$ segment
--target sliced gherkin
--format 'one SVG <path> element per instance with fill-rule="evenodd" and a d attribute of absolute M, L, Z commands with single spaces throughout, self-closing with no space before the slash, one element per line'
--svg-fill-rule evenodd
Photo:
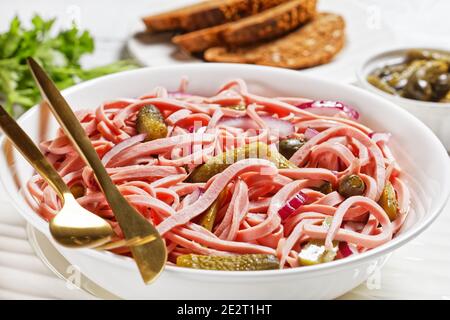
<path fill-rule="evenodd" d="M 267 144 L 260 142 L 254 142 L 241 147 L 236 148 L 229 150 L 209 159 L 202 165 L 196 168 L 189 176 L 189 181 L 196 183 L 199 182 L 205 182 L 215 175 L 225 170 L 230 165 L 240 160 L 244 159 L 253 158 L 266 159 L 274 163 L 279 168 L 298 168 L 279 153 L 270 149 Z"/>
<path fill-rule="evenodd" d="M 330 250 L 326 249 L 323 240 L 310 240 L 301 250 L 298 256 L 299 261 L 300 265 L 306 266 L 310 265 L 314 265 L 322 263 L 329 262 L 334 260 L 337 254 L 338 250 L 338 242 L 333 240 L 333 248 Z"/>
<path fill-rule="evenodd" d="M 246 109 L 246 105 L 244 104 L 235 104 L 237 105 L 232 105 L 224 106 L 224 108 L 227 108 L 239 111 L 245 111 Z"/>
<path fill-rule="evenodd" d="M 378 202 L 380 205 L 382 207 L 389 217 L 391 221 L 395 220 L 397 218 L 398 212 L 398 202 L 397 202 L 395 190 L 390 182 L 386 182 L 385 186 Z"/>
<path fill-rule="evenodd" d="M 323 227 L 324 225 L 327 229 L 330 228 L 331 225 L 333 220 L 333 216 L 329 216 L 325 218 L 322 224 Z"/>
<path fill-rule="evenodd" d="M 146 141 L 149 141 L 157 139 L 167 137 L 168 130 L 163 118 L 159 110 L 156 106 L 152 105 L 146 105 L 138 112 L 136 122 L 136 128 L 139 133 L 147 133 Z"/>
<path fill-rule="evenodd" d="M 218 256 L 208 256 L 202 255 L 188 254 L 184 255 L 178 256 L 176 263 L 178 266 L 190 268 L 210 270 L 242 271 L 270 270 L 279 268 L 279 261 L 276 256 L 268 254 L 248 254 L 240 255 Z"/>
<path fill-rule="evenodd" d="M 225 198 L 227 191 L 225 188 L 219 195 L 218 197 L 202 216 L 200 218 L 200 225 L 207 229 L 207 230 L 212 231 L 215 221 L 218 210 L 219 210 L 224 198 Z"/>

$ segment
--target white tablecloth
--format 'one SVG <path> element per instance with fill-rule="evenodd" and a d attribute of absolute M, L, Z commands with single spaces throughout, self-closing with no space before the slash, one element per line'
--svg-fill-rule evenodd
<path fill-rule="evenodd" d="M 96 38 L 97 48 L 95 54 L 83 60 L 85 67 L 114 61 L 122 55 L 126 38 L 136 23 L 137 18 L 152 11 L 161 11 L 172 6 L 196 1 L 194 0 L 174 0 L 168 1 L 154 0 L 112 1 L 104 0 L 46 0 L 38 1 L 16 0 L 1 0 L 0 5 L 0 31 L 5 30 L 11 18 L 16 14 L 27 21 L 34 11 L 49 17 L 58 16 L 60 25 L 67 24 L 73 18 L 81 23 L 81 27 L 90 29 Z M 375 279 L 368 284 L 364 284 L 342 298 L 419 298 L 450 299 L 450 203 L 430 229 L 416 239 L 394 252 L 391 258 Z M 64 281 L 56 277 L 36 256 L 28 242 L 25 230 L 25 222 L 5 198 L 5 191 L 0 189 L 0 299 L 50 299 L 55 298 L 78 299 L 88 299 L 93 297 L 80 290 L 69 289 Z M 450 2 L 446 0 L 366 0 L 357 2 L 365 6 L 373 19 L 379 19 L 391 26 L 399 40 L 398 45 L 409 44 L 429 44 L 450 47 L 448 38 Z"/>

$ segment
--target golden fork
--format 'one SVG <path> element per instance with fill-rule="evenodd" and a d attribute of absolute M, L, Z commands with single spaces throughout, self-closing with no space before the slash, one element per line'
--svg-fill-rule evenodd
<path fill-rule="evenodd" d="M 50 231 L 54 239 L 62 245 L 69 247 L 95 247 L 104 244 L 110 240 L 113 233 L 111 226 L 105 220 L 86 210 L 77 202 L 67 186 L 58 173 L 49 162 L 30 138 L 9 115 L 0 105 L 0 126 L 8 137 L 25 158 L 57 193 L 62 203 L 62 208 L 59 212 L 49 223 Z"/>
<path fill-rule="evenodd" d="M 48 102 L 50 109 L 57 119 L 63 129 L 87 164 L 91 167 L 98 182 L 124 234 L 126 240 L 131 241 L 135 240 L 137 241 L 130 249 L 140 271 L 142 277 L 145 283 L 149 283 L 158 276 L 163 269 L 167 259 L 167 252 L 165 244 L 157 229 L 131 206 L 122 195 L 112 181 L 97 154 L 90 141 L 72 110 L 52 81 L 41 67 L 32 58 L 28 58 L 28 63 L 37 84 L 40 89 L 42 97 Z"/>
<path fill-rule="evenodd" d="M 155 236 L 138 237 L 128 240 L 116 240 L 107 242 L 111 237 L 113 233 L 109 224 L 101 218 L 80 206 L 73 196 L 69 189 L 57 172 L 26 133 L 22 130 L 15 120 L 13 120 L 0 104 L 0 127 L 26 159 L 38 172 L 57 193 L 63 204 L 63 208 L 49 224 L 50 230 L 53 237 L 59 244 L 69 247 L 75 248 L 90 247 L 99 250 L 110 250 L 122 247 L 140 245 L 154 240 Z"/>

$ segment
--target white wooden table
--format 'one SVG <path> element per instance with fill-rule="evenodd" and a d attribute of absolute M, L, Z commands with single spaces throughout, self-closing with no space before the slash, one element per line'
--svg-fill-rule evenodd
<path fill-rule="evenodd" d="M 123 56 L 126 39 L 134 28 L 140 16 L 157 11 L 162 11 L 181 4 L 195 2 L 195 0 L 172 0 L 168 1 L 154 0 L 112 1 L 104 0 L 44 0 L 38 1 L 16 0 L 1 0 L 0 5 L 0 31 L 4 31 L 15 14 L 28 21 L 34 11 L 46 17 L 58 16 L 58 25 L 65 26 L 73 19 L 80 23 L 82 28 L 88 28 L 96 38 L 96 50 L 93 55 L 84 59 L 83 64 L 87 67 L 111 62 Z M 384 268 L 371 281 L 360 286 L 342 298 L 363 298 L 450 299 L 450 203 L 437 220 L 425 233 L 395 252 Z M 0 299 L 52 299 L 56 298 L 75 299 L 92 299 L 92 296 L 80 290 L 69 289 L 64 281 L 56 277 L 36 256 L 28 242 L 25 230 L 25 222 L 6 200 L 4 190 L 0 189 Z M 450 41 L 447 33 L 450 28 L 450 21 L 448 15 L 450 4 L 449 0 L 360 0 L 359 4 L 367 6 L 368 19 L 379 19 L 391 26 L 398 37 L 399 45 L 414 43 L 431 44 L 450 47 Z"/>

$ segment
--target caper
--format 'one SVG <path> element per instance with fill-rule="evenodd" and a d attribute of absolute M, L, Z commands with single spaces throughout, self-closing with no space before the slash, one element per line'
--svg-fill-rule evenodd
<path fill-rule="evenodd" d="M 319 191 L 324 194 L 328 194 L 332 192 L 333 192 L 333 187 L 331 183 L 327 181 L 326 181 L 318 188 L 318 192 Z"/>
<path fill-rule="evenodd" d="M 373 75 L 369 75 L 367 78 L 367 80 L 370 84 L 379 89 L 385 92 L 390 94 L 394 94 L 396 93 L 395 89 L 391 87 L 388 83 L 385 82 L 383 78 L 379 78 L 379 77 Z"/>
<path fill-rule="evenodd" d="M 85 187 L 82 185 L 77 183 L 70 187 L 70 190 L 72 194 L 75 198 L 79 198 L 83 196 L 84 196 L 85 192 Z"/>
<path fill-rule="evenodd" d="M 357 175 L 356 174 L 352 174 L 352 175 L 345 176 L 345 177 L 341 179 L 339 183 L 338 192 L 343 196 L 347 198 L 353 196 L 363 195 L 363 194 L 365 190 L 365 184 L 363 180 Z"/>
<path fill-rule="evenodd" d="M 426 101 L 430 100 L 432 96 L 432 87 L 430 83 L 426 80 L 422 78 L 420 78 L 414 75 L 409 78 L 403 94 L 404 98 L 405 97 L 417 100 Z"/>
<path fill-rule="evenodd" d="M 398 204 L 397 202 L 395 190 L 390 182 L 386 182 L 385 186 L 378 202 L 381 207 L 382 207 L 389 217 L 391 221 L 395 220 L 397 218 L 398 210 Z"/>
<path fill-rule="evenodd" d="M 450 64 L 450 55 L 442 52 L 430 50 L 411 49 L 406 53 L 407 57 L 407 61 L 412 61 L 420 59 L 421 60 L 440 60 Z"/>
<path fill-rule="evenodd" d="M 304 145 L 306 141 L 304 139 L 288 138 L 290 139 L 285 139 L 280 141 L 279 144 L 279 151 L 284 157 L 288 159 L 292 157 L 292 155 Z"/>
<path fill-rule="evenodd" d="M 407 65 L 405 65 L 405 68 L 400 73 L 397 79 L 397 81 L 402 81 L 406 80 L 406 81 L 422 67 L 425 65 L 426 65 L 427 61 L 425 60 L 417 60 Z"/>
<path fill-rule="evenodd" d="M 448 71 L 448 65 L 442 61 L 432 61 L 428 61 L 420 66 L 408 80 L 408 82 L 405 87 L 404 96 L 410 98 L 418 100 L 427 101 L 432 101 L 434 94 L 434 89 L 432 85 L 438 81 L 440 76 Z"/>
<path fill-rule="evenodd" d="M 136 123 L 136 127 L 138 132 L 147 134 L 146 140 L 148 141 L 166 137 L 168 132 L 168 130 L 163 118 L 159 110 L 156 106 L 152 105 L 146 105 L 139 111 L 137 116 Z"/>
<path fill-rule="evenodd" d="M 448 73 L 443 73 L 441 74 L 440 74 L 432 85 L 434 90 L 433 95 L 433 101 L 438 101 L 442 99 L 450 90 L 450 74 Z"/>
<path fill-rule="evenodd" d="M 430 50 L 413 49 L 406 52 L 405 59 L 403 62 L 396 64 L 383 66 L 372 71 L 366 78 L 369 83 L 377 88 L 393 95 L 398 95 L 407 98 L 424 101 L 448 102 L 450 94 L 450 54 L 440 51 Z"/>

